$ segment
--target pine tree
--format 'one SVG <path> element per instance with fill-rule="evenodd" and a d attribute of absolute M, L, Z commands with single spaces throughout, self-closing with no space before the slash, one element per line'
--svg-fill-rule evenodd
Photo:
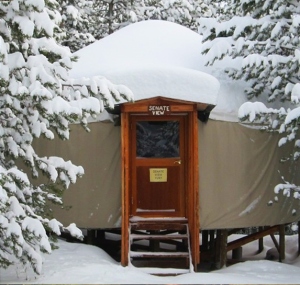
<path fill-rule="evenodd" d="M 60 6 L 60 11 L 62 15 L 61 33 L 57 34 L 59 42 L 70 48 L 72 52 L 76 51 L 91 43 L 96 39 L 100 39 L 130 24 L 140 21 L 157 19 L 162 20 L 171 21 L 187 27 L 195 31 L 198 29 L 198 19 L 201 17 L 209 17 L 216 13 L 215 3 L 208 5 L 209 0 L 132 0 L 128 1 L 122 0 L 59 0 Z"/>
<path fill-rule="evenodd" d="M 198 29 L 198 19 L 202 16 L 208 17 L 214 13 L 215 9 L 213 9 L 211 5 L 206 4 L 207 0 L 132 0 L 128 1 L 122 0 L 95 0 L 93 3 L 92 15 L 89 19 L 90 27 L 89 31 L 96 39 L 100 39 L 132 23 L 140 21 L 157 19 L 162 20 L 171 21 L 187 27 L 195 31 Z"/>
<path fill-rule="evenodd" d="M 229 7 L 230 15 L 235 14 L 236 16 L 225 22 L 220 22 L 216 19 L 201 19 L 200 29 L 204 34 L 204 41 L 206 42 L 203 47 L 204 53 L 208 53 L 209 59 L 209 64 L 228 55 L 234 58 L 239 57 L 243 58 L 241 69 L 232 69 L 227 71 L 230 77 L 234 79 L 238 79 L 242 78 L 251 82 L 251 87 L 245 90 L 249 98 L 263 94 L 267 94 L 269 101 L 273 101 L 277 99 L 284 100 L 290 100 L 293 88 L 299 80 L 298 72 L 299 68 L 298 52 L 299 44 L 299 20 L 300 6 L 298 1 L 290 0 L 291 1 L 281 0 L 258 1 L 251 0 L 243 1 L 233 0 Z"/>
<path fill-rule="evenodd" d="M 32 145 L 33 139 L 43 136 L 49 139 L 53 139 L 56 133 L 61 139 L 69 139 L 69 124 L 73 122 L 80 122 L 87 129 L 87 117 L 100 112 L 105 104 L 113 105 L 115 100 L 119 100 L 121 96 L 127 99 L 131 96 L 131 92 L 122 86 L 115 86 L 104 78 L 82 79 L 72 80 L 67 73 L 72 66 L 72 59 L 69 49 L 58 45 L 54 39 L 59 23 L 60 17 L 54 0 L 12 0 L 0 2 L 0 266 L 5 268 L 10 265 L 16 260 L 31 266 L 36 273 L 40 273 L 42 266 L 42 252 L 50 253 L 52 249 L 52 243 L 46 232 L 59 234 L 63 231 L 69 231 L 73 236 L 82 237 L 81 231 L 73 224 L 65 227 L 58 221 L 49 216 L 46 205 L 50 202 L 62 203 L 60 193 L 84 173 L 83 168 L 57 157 L 39 157 Z M 22 161 L 31 171 L 32 176 L 36 177 L 42 172 L 47 178 L 47 183 L 41 184 L 34 182 L 20 166 Z"/>
<path fill-rule="evenodd" d="M 94 1 L 76 0 L 61 0 L 63 1 L 58 1 L 60 5 L 59 6 L 59 10 L 62 16 L 62 21 L 60 25 L 62 32 L 59 41 L 62 45 L 69 47 L 72 52 L 74 52 L 94 42 L 95 40 L 94 36 L 90 32 L 90 19 L 93 12 L 92 6 Z"/>
<path fill-rule="evenodd" d="M 282 137 L 279 142 L 279 147 L 289 143 L 294 143 L 294 152 L 282 160 L 296 161 L 300 156 L 300 144 L 299 135 L 300 109 L 299 105 L 300 95 L 300 77 L 299 73 L 300 61 L 300 2 L 295 0 L 270 0 L 266 1 L 258 0 L 232 0 L 226 8 L 230 16 L 237 15 L 225 21 L 218 19 L 201 19 L 200 28 L 204 36 L 203 52 L 207 55 L 207 64 L 212 64 L 217 60 L 221 60 L 226 56 L 241 59 L 241 66 L 225 70 L 232 79 L 243 79 L 249 82 L 249 86 L 244 90 L 249 99 L 266 97 L 269 102 L 277 101 L 282 107 L 278 109 L 268 108 L 261 102 L 246 103 L 240 108 L 239 115 L 242 120 L 263 124 L 263 130 L 282 133 Z M 274 188 L 277 195 L 281 190 L 285 195 L 299 198 L 300 187 L 282 177 L 283 183 Z M 284 107 L 284 102 L 289 108 Z"/>
<path fill-rule="evenodd" d="M 143 17 L 144 20 L 155 19 L 164 20 L 174 22 L 186 27 L 190 28 L 191 30 L 198 31 L 198 21 L 200 17 L 211 17 L 214 13 L 214 9 L 206 3 L 209 1 L 199 0 L 142 0 L 137 14 L 139 19 Z"/>
<path fill-rule="evenodd" d="M 93 1 L 91 18 L 89 17 L 90 24 L 90 28 L 89 30 L 96 39 L 100 39 L 114 32 L 127 25 L 136 21 L 136 16 L 133 10 L 136 4 L 139 0 L 135 1 L 133 0 L 129 1 L 125 0 L 96 0 Z"/>

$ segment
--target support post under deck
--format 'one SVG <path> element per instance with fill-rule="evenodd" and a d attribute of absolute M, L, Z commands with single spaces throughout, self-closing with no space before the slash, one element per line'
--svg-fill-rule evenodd
<path fill-rule="evenodd" d="M 222 230 L 217 230 L 217 241 L 216 250 L 215 263 L 216 269 L 220 269 L 226 265 L 227 261 L 227 243 L 228 231 L 225 229 L 220 229 Z"/>

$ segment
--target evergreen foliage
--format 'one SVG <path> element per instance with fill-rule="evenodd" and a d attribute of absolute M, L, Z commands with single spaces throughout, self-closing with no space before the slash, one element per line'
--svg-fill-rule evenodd
<path fill-rule="evenodd" d="M 87 0 L 60 0 L 60 11 L 62 15 L 62 25 L 60 26 L 62 30 L 60 42 L 64 45 L 68 46 L 73 52 L 91 43 L 96 39 L 100 39 L 130 24 L 138 21 L 151 20 L 162 20 L 174 22 L 187 27 L 195 31 L 198 31 L 198 19 L 203 16 L 208 17 L 212 16 L 216 9 L 211 5 L 207 4 L 208 0 L 113 0 L 97 0 L 93 1 Z"/>
<path fill-rule="evenodd" d="M 198 21 L 200 17 L 211 17 L 214 12 L 213 8 L 206 3 L 209 1 L 201 0 L 142 0 L 138 8 L 138 17 L 144 20 L 155 19 L 164 20 L 174 22 L 186 27 L 190 28 L 191 30 L 198 31 Z"/>
<path fill-rule="evenodd" d="M 283 161 L 290 160 L 296 161 L 300 156 L 299 124 L 300 120 L 300 109 L 299 105 L 300 93 L 300 77 L 299 73 L 300 61 L 300 2 L 295 0 L 232 0 L 224 6 L 228 16 L 217 19 L 200 19 L 200 29 L 203 33 L 203 51 L 207 56 L 207 64 L 214 64 L 215 61 L 219 61 L 226 57 L 241 59 L 241 65 L 225 70 L 232 79 L 245 79 L 250 85 L 245 91 L 249 99 L 259 97 L 262 101 L 266 97 L 268 102 L 277 102 L 283 106 L 278 109 L 268 108 L 261 102 L 246 103 L 240 108 L 239 113 L 240 120 L 247 120 L 253 123 L 263 124 L 263 130 L 282 133 L 282 137 L 278 143 L 280 147 L 288 143 L 294 143 L 294 151 L 289 157 L 283 158 Z M 291 181 L 287 181 L 282 177 L 283 183 L 275 187 L 275 194 L 281 192 L 287 196 L 300 198 L 299 192 L 300 188 Z"/>
<path fill-rule="evenodd" d="M 54 39 L 59 28 L 61 18 L 54 0 L 12 0 L 0 2 L 0 183 L 0 266 L 5 268 L 15 262 L 20 262 L 30 265 L 36 273 L 40 273 L 42 266 L 42 252 L 51 253 L 52 245 L 47 232 L 59 235 L 64 230 L 79 238 L 83 237 L 81 231 L 73 224 L 66 227 L 56 220 L 50 217 L 46 206 L 49 202 L 62 203 L 60 196 L 63 190 L 76 181 L 84 172 L 83 167 L 75 165 L 58 157 L 39 157 L 33 147 L 33 140 L 42 136 L 52 140 L 55 136 L 55 132 L 61 139 L 69 139 L 69 124 L 73 122 L 80 122 L 87 130 L 87 119 L 92 115 L 99 113 L 106 103 L 111 106 L 122 97 L 130 100 L 131 92 L 122 86 L 116 86 L 101 77 L 73 80 L 69 78 L 68 72 L 72 65 L 72 60 L 69 49 L 58 45 Z M 26 173 L 20 166 L 23 162 L 30 169 L 33 177 L 37 177 L 41 173 L 45 174 L 47 183 L 34 185 Z"/>
<path fill-rule="evenodd" d="M 135 9 L 135 5 L 139 0 L 135 1 L 133 0 L 129 1 L 123 0 L 97 0 L 93 2 L 92 8 L 93 12 L 90 18 L 90 31 L 96 39 L 100 39 L 106 36 L 127 25 L 136 21 L 136 16 L 133 10 Z"/>
<path fill-rule="evenodd" d="M 93 5 L 94 1 L 76 0 L 71 0 L 67 1 L 65 0 L 60 1 L 59 10 L 62 16 L 62 20 L 60 26 L 62 32 L 60 36 L 59 42 L 63 45 L 69 47 L 72 52 L 74 52 L 86 46 L 95 41 L 95 37 L 91 34 L 90 29 L 90 19 L 93 13 Z"/>
<path fill-rule="evenodd" d="M 91 33 L 98 39 L 106 36 L 121 28 L 137 21 L 150 20 L 164 20 L 174 22 L 190 28 L 195 31 L 197 31 L 198 27 L 197 19 L 202 16 L 211 16 L 212 12 L 209 6 L 202 0 L 133 0 L 129 1 L 117 0 L 99 0 L 94 2 L 93 7 L 92 28 Z"/>
<path fill-rule="evenodd" d="M 227 70 L 229 76 L 234 79 L 238 79 L 242 78 L 251 82 L 251 87 L 245 90 L 248 98 L 257 97 L 263 93 L 268 95 L 269 101 L 273 101 L 277 99 L 284 100 L 291 100 L 293 87 L 299 82 L 299 58 L 300 6 L 298 1 L 259 1 L 250 0 L 244 1 L 232 0 L 227 9 L 231 15 L 236 15 L 229 20 L 224 22 L 219 22 L 218 19 L 201 19 L 200 28 L 204 35 L 204 43 L 203 52 L 208 54 L 209 57 L 208 64 L 213 64 L 214 60 L 219 60 L 223 58 L 227 55 L 233 58 L 242 57 L 243 60 L 241 69 L 235 69 Z"/>

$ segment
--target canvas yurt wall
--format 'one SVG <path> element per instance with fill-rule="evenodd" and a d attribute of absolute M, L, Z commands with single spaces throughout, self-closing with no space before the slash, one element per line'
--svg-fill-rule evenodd
<path fill-rule="evenodd" d="M 299 183 L 296 166 L 288 163 L 280 163 L 280 159 L 287 153 L 288 149 L 278 149 L 278 135 L 262 132 L 258 130 L 243 126 L 238 123 L 210 120 L 206 123 L 199 122 L 198 128 L 199 142 L 199 162 L 200 170 L 199 205 L 200 229 L 215 229 L 273 225 L 287 223 L 299 220 L 299 214 L 293 215 L 293 209 L 299 209 L 300 203 L 295 199 L 285 197 L 281 194 L 277 195 L 279 202 L 274 202 L 272 206 L 268 206 L 268 202 L 275 199 L 274 187 L 279 183 L 283 183 L 280 177 L 290 178 Z M 55 206 L 54 216 L 65 224 L 75 222 L 80 228 L 112 228 L 121 227 L 121 167 L 120 144 L 120 127 L 116 126 L 110 122 L 96 122 L 90 124 L 91 132 L 87 133 L 80 125 L 72 125 L 71 140 L 67 141 L 56 140 L 52 141 L 36 141 L 36 148 L 39 155 L 57 155 L 84 167 L 86 174 L 65 192 L 64 197 L 65 209 Z"/>
<path fill-rule="evenodd" d="M 243 91 L 246 85 L 244 81 L 233 81 L 227 78 L 224 72 L 226 66 L 236 67 L 240 59 L 230 60 L 225 58 L 222 63 L 213 67 L 205 67 L 205 57 L 201 54 L 202 36 L 188 29 L 173 23 L 162 21 L 146 21 L 130 25 L 76 52 L 79 60 L 69 74 L 75 78 L 89 77 L 102 75 L 116 84 L 123 84 L 132 90 L 136 101 L 158 96 L 214 106 L 207 123 L 199 122 L 198 136 L 199 146 L 199 212 L 201 229 L 216 229 L 271 225 L 299 220 L 300 212 L 292 216 L 293 209 L 299 209 L 299 201 L 278 195 L 278 202 L 274 202 L 272 206 L 268 206 L 268 202 L 275 199 L 274 187 L 281 182 L 281 175 L 287 180 L 300 184 L 296 165 L 281 164 L 280 160 L 287 148 L 278 148 L 278 135 L 260 132 L 259 130 L 244 126 L 238 123 L 237 112 L 238 107 L 247 100 Z M 86 174 L 65 192 L 64 201 L 68 210 L 55 208 L 54 215 L 65 224 L 72 222 L 83 228 L 113 228 L 121 226 L 121 136 L 119 127 L 110 122 L 94 122 L 89 125 L 91 132 L 87 134 L 80 125 L 73 125 L 69 141 L 50 141 L 38 140 L 35 144 L 38 155 L 58 155 L 84 167 Z"/>
<path fill-rule="evenodd" d="M 199 137 L 200 193 L 200 228 L 208 229 L 236 228 L 282 224 L 300 220 L 299 211 L 295 216 L 292 211 L 299 208 L 300 202 L 292 197 L 288 198 L 280 194 L 275 194 L 274 189 L 277 184 L 283 183 L 282 176 L 289 181 L 299 183 L 297 163 L 280 163 L 281 158 L 288 156 L 292 148 L 292 144 L 284 148 L 278 148 L 279 135 L 263 132 L 257 129 L 246 127 L 238 123 L 210 120 L 204 125 L 199 122 Z M 278 198 L 278 202 L 274 202 L 275 196 Z M 268 204 L 273 201 L 272 206 Z"/>

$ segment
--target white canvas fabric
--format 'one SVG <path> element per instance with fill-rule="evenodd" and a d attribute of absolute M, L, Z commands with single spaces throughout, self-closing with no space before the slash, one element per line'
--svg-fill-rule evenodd
<path fill-rule="evenodd" d="M 209 120 L 206 124 L 199 122 L 198 130 L 199 140 L 199 205 L 200 229 L 209 229 L 233 228 L 282 224 L 300 220 L 300 213 L 293 214 L 293 209 L 299 208 L 300 201 L 278 194 L 278 202 L 274 202 L 272 206 L 268 206 L 268 202 L 275 197 L 274 188 L 280 181 L 281 175 L 290 178 L 299 183 L 296 173 L 298 165 L 284 164 L 280 163 L 280 159 L 289 149 L 277 150 L 278 135 L 261 132 L 257 130 L 245 127 L 237 123 Z M 72 141 L 60 141 L 60 140 L 37 142 L 36 147 L 39 155 L 58 155 L 84 167 L 86 174 L 65 192 L 64 199 L 66 209 L 55 207 L 54 215 L 61 221 L 66 224 L 74 222 L 81 228 L 115 228 L 120 227 L 121 215 L 121 181 L 120 128 L 115 126 L 111 123 L 98 122 L 90 124 L 91 132 L 86 133 L 80 125 L 72 125 Z"/>

